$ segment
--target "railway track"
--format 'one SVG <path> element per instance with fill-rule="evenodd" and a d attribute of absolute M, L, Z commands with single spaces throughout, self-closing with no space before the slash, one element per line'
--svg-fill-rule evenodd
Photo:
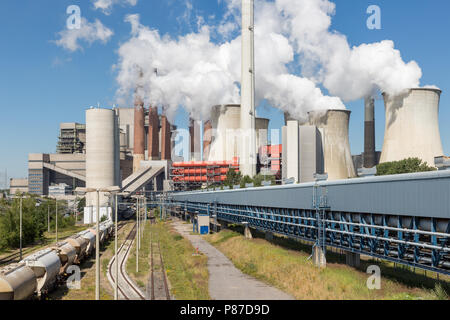
<path fill-rule="evenodd" d="M 153 242 L 154 236 L 154 232 L 151 235 L 151 248 L 150 246 L 151 254 L 150 252 L 151 260 L 151 270 L 150 281 L 148 287 L 151 300 L 171 300 L 168 284 L 167 277 L 165 271 L 162 255 L 160 243 L 159 239 Z"/>
<path fill-rule="evenodd" d="M 108 266 L 108 277 L 114 289 L 117 280 L 115 276 L 115 264 L 119 262 L 119 270 L 118 289 L 119 299 L 132 300 L 146 300 L 140 289 L 131 281 L 126 272 L 125 266 L 132 247 L 135 240 L 136 232 L 136 224 L 135 224 L 125 240 L 120 247 L 117 254 L 118 258 L 116 262 L 116 255 L 114 255 L 110 262 Z"/>
<path fill-rule="evenodd" d="M 14 262 L 18 261 L 20 257 L 20 252 L 16 252 L 0 260 L 0 266 L 1 266 Z"/>

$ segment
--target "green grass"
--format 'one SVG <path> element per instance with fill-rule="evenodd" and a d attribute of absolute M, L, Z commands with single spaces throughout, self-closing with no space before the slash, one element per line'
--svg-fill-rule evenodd
<path fill-rule="evenodd" d="M 139 253 L 139 272 L 136 274 L 136 248 L 134 244 L 127 263 L 127 271 L 131 278 L 140 286 L 144 289 L 150 275 L 150 248 L 151 234 L 154 244 L 154 250 L 156 250 L 156 244 L 159 239 L 160 246 L 163 257 L 164 267 L 167 275 L 171 293 L 178 300 L 209 300 L 207 258 L 204 256 L 192 256 L 195 250 L 192 246 L 190 242 L 172 229 L 169 222 L 166 222 L 156 219 L 156 223 L 152 225 L 148 221 L 141 242 L 141 249 Z"/>
<path fill-rule="evenodd" d="M 412 272 L 392 268 L 387 264 L 376 262 L 381 267 L 382 281 L 381 290 L 368 290 L 366 282 L 369 275 L 365 273 L 367 266 L 375 262 L 361 260 L 361 266 L 359 270 L 349 267 L 342 263 L 342 256 L 333 252 L 327 252 L 327 267 L 320 269 L 314 266 L 309 257 L 311 253 L 311 246 L 288 238 L 275 236 L 272 242 L 266 241 L 261 233 L 253 232 L 254 240 L 249 240 L 244 238 L 237 227 L 236 231 L 224 230 L 219 233 L 207 236 L 206 239 L 220 250 L 243 272 L 293 295 L 297 299 L 437 299 L 448 299 L 448 283 L 437 285 L 433 278 L 425 280 L 422 275 L 413 276 Z"/>
<path fill-rule="evenodd" d="M 158 234 L 163 255 L 164 264 L 171 288 L 171 293 L 179 300 L 209 300 L 209 275 L 207 267 L 207 257 L 202 255 L 193 255 L 195 248 L 191 245 L 190 241 L 184 238 L 170 227 L 169 223 L 160 222 L 151 227 Z"/>
<path fill-rule="evenodd" d="M 139 251 L 139 272 L 136 272 L 136 241 L 134 241 L 128 260 L 126 264 L 126 268 L 127 272 L 131 277 L 141 288 L 145 289 L 145 284 L 147 281 L 150 271 L 150 248 L 151 226 L 150 221 L 147 221 L 143 229 L 144 230 L 142 235 L 141 242 L 141 247 Z"/>

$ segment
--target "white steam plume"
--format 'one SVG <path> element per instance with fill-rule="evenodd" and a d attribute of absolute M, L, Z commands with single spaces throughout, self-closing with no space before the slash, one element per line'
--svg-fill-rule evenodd
<path fill-rule="evenodd" d="M 218 104 L 240 103 L 239 86 L 241 74 L 241 37 L 217 45 L 211 41 L 211 27 L 203 25 L 198 31 L 175 39 L 168 36 L 161 36 L 158 31 L 150 29 L 140 24 L 138 15 L 130 15 L 126 19 L 132 26 L 132 38 L 119 48 L 119 73 L 117 79 L 119 86 L 118 94 L 119 104 L 129 103 L 131 94 L 138 87 L 137 94 L 143 99 L 146 105 L 164 105 L 168 116 L 172 119 L 180 105 L 184 106 L 194 119 L 209 119 L 211 106 Z M 262 29 L 256 31 L 256 63 L 258 67 L 256 78 L 257 89 L 256 94 L 257 104 L 265 98 L 274 106 L 289 112 L 292 116 L 305 119 L 309 110 L 333 108 L 340 109 L 346 108 L 338 98 L 324 96 L 319 88 L 310 80 L 290 74 L 286 65 L 294 61 L 294 51 L 287 38 L 275 32 L 266 32 Z M 263 12 L 259 17 L 264 18 Z"/>
<path fill-rule="evenodd" d="M 414 61 L 405 63 L 391 41 L 366 44 L 351 48 L 345 36 L 331 30 L 331 19 L 335 12 L 335 5 L 327 0 L 255 0 L 256 104 L 266 98 L 271 105 L 289 113 L 300 120 L 306 119 L 307 112 L 322 109 L 345 109 L 341 99 L 345 101 L 360 99 L 380 91 L 397 95 L 408 88 L 418 86 L 422 71 Z M 228 11 L 219 25 L 208 26 L 201 24 L 197 31 L 175 38 L 163 35 L 140 24 L 138 15 L 127 16 L 127 20 L 132 26 L 132 38 L 120 47 L 117 79 L 119 86 L 118 94 L 119 104 L 129 104 L 135 88 L 142 87 L 138 92 L 147 104 L 166 106 L 169 118 L 173 118 L 177 109 L 182 104 L 194 119 L 205 119 L 209 117 L 211 106 L 216 104 L 239 103 L 239 84 L 241 75 L 240 0 L 225 0 Z M 214 43 L 210 38 L 215 34 L 223 39 L 221 43 Z M 318 84 L 326 88 L 333 97 L 324 95 Z M 153 71 L 158 68 L 158 75 Z M 138 77 L 142 71 L 143 78 Z M 298 76 L 300 68 L 302 76 Z"/>
<path fill-rule="evenodd" d="M 90 45 L 96 41 L 100 41 L 103 43 L 107 43 L 114 33 L 113 31 L 106 27 L 97 19 L 93 22 L 88 22 L 85 18 L 81 18 L 81 25 L 80 29 L 66 29 L 58 33 L 60 39 L 53 41 L 57 45 L 62 47 L 72 52 L 83 49 L 79 42 L 84 41 Z"/>
<path fill-rule="evenodd" d="M 96 10 L 99 9 L 106 15 L 110 15 L 112 11 L 112 7 L 116 4 L 135 6 L 137 5 L 138 0 L 92 0 L 93 2 L 94 7 Z"/>
<path fill-rule="evenodd" d="M 415 61 L 405 63 L 402 59 L 400 52 L 394 48 L 394 42 L 388 40 L 370 44 L 363 44 L 351 48 L 345 36 L 330 29 L 331 25 L 331 18 L 335 13 L 335 4 L 327 0 L 303 0 L 299 1 L 285 0 L 276 0 L 275 3 L 279 17 L 283 22 L 284 32 L 289 35 L 290 40 L 294 43 L 296 52 L 301 55 L 300 63 L 303 75 L 313 78 L 322 83 L 328 90 L 330 94 L 335 95 L 346 101 L 359 99 L 380 91 L 395 95 L 400 94 L 406 89 L 419 86 L 419 81 L 423 73 Z"/>

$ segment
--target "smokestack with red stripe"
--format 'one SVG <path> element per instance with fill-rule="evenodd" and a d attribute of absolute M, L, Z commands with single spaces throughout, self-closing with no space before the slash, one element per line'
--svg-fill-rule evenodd
<path fill-rule="evenodd" d="M 161 119 L 161 160 L 171 160 L 171 126 L 166 116 L 162 114 Z"/>
<path fill-rule="evenodd" d="M 145 130 L 144 125 L 145 121 L 144 116 L 145 118 L 144 102 L 137 96 L 135 101 L 134 116 L 134 143 L 133 166 L 133 172 L 136 172 L 140 167 L 140 162 L 145 159 Z"/>
<path fill-rule="evenodd" d="M 148 160 L 159 160 L 160 156 L 159 151 L 159 118 L 158 111 L 157 107 L 153 107 L 149 106 L 149 119 L 148 142 Z"/>
<path fill-rule="evenodd" d="M 200 145 L 200 126 L 198 122 L 192 119 L 190 119 L 189 133 L 190 135 L 190 160 L 193 161 L 200 161 L 201 154 Z"/>

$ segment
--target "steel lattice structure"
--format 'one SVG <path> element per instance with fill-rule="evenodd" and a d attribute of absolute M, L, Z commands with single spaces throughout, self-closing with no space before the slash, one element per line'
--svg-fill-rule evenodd
<path fill-rule="evenodd" d="M 325 246 L 337 248 L 350 252 L 357 253 L 439 273 L 450 275 L 450 171 L 405 175 L 393 177 L 354 179 L 337 182 L 324 182 L 287 186 L 256 188 L 210 192 L 172 193 L 158 204 L 167 208 L 192 213 L 210 214 L 211 218 L 227 222 L 240 224 L 247 223 L 249 227 L 266 232 L 270 232 L 317 243 Z M 414 202 L 403 205 L 404 210 L 400 211 L 396 202 L 389 203 L 390 199 L 403 199 L 406 193 L 409 197 L 416 198 Z M 371 193 L 375 183 L 378 189 L 398 190 L 388 200 L 383 192 Z M 370 211 L 354 210 L 355 205 L 361 208 L 361 201 L 366 201 L 374 210 Z M 346 194 L 344 202 L 348 209 L 344 209 L 336 196 Z M 360 191 L 347 194 L 341 189 L 356 187 Z M 417 211 L 428 206 L 431 210 L 418 215 Z M 325 194 L 317 194 L 319 189 L 326 190 Z M 396 184 L 396 188 L 388 189 L 390 184 Z M 388 210 L 391 206 L 392 211 L 387 213 L 380 211 Z M 368 199 L 359 199 L 365 193 Z M 384 203 L 375 203 L 384 199 Z"/>

